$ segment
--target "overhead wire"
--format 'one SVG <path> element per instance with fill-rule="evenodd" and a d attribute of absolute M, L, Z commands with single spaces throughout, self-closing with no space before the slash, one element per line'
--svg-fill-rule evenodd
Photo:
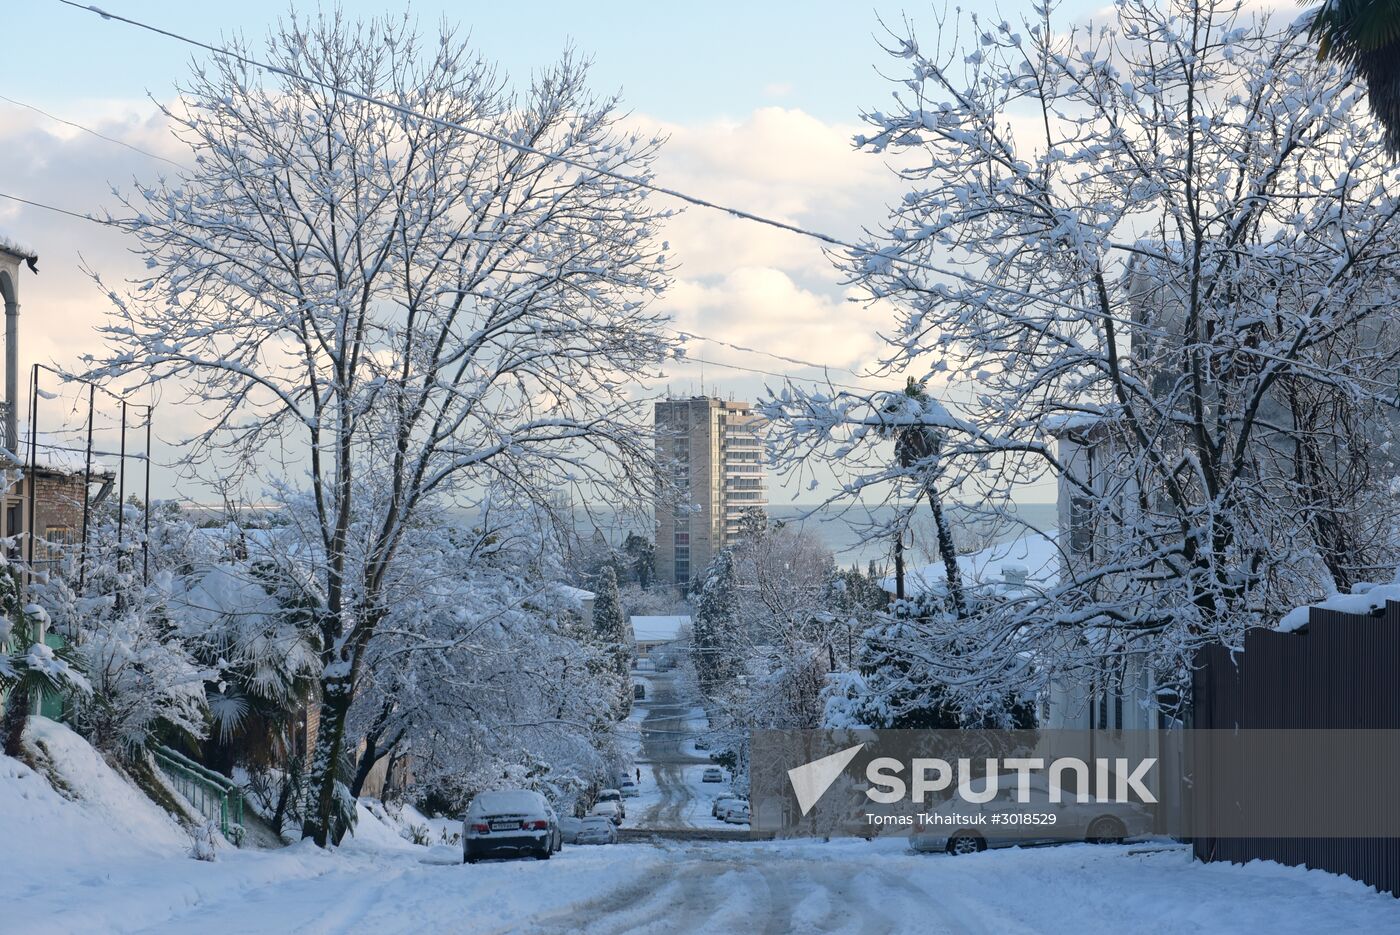
<path fill-rule="evenodd" d="M 98 17 L 159 35 L 253 67 L 438 126 L 455 130 L 521 152 L 608 178 L 705 209 L 785 231 L 887 263 L 919 269 L 963 282 L 976 288 L 1024 298 L 1082 315 L 1085 310 L 1072 303 L 983 279 L 967 273 L 852 242 L 827 233 L 721 203 L 615 170 L 558 153 L 546 152 L 528 144 L 477 128 L 418 111 L 394 102 L 272 64 L 226 47 L 208 43 L 156 25 L 75 0 L 56 0 L 61 4 Z M 1094 312 L 1093 317 L 1162 337 L 1177 337 L 1130 319 Z M 1279 357 L 1260 350 L 1241 346 L 1235 352 L 1309 369 L 1329 371 L 1296 359 Z M 122 225 L 5 194 L 12 200 L 115 226 Z M 791 362 L 796 362 L 769 352 L 744 349 Z M 783 377 L 787 376 L 749 368 L 733 367 Z M 871 390 L 846 386 L 866 393 Z M 824 366 L 803 362 L 802 366 Z"/>

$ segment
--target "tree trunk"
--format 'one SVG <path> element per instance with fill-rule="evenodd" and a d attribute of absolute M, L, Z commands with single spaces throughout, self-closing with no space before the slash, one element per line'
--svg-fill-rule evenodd
<path fill-rule="evenodd" d="M 939 554 L 944 566 L 949 597 L 956 619 L 963 619 L 966 615 L 966 607 L 960 573 L 951 532 L 942 509 L 940 499 L 931 485 L 926 490 L 927 498 L 934 518 Z"/>
<path fill-rule="evenodd" d="M 31 693 L 22 682 L 12 687 L 4 701 L 5 705 L 3 721 L 0 721 L 0 730 L 3 730 L 3 750 L 6 755 L 17 758 L 20 754 L 23 734 L 31 708 Z"/>
<path fill-rule="evenodd" d="M 316 745 L 308 776 L 308 800 L 303 823 L 303 838 L 312 838 L 319 848 L 337 843 L 341 829 L 336 827 L 335 789 L 339 762 L 343 754 L 348 714 L 352 696 L 352 677 L 348 671 L 343 674 L 323 679 L 320 721 Z"/>

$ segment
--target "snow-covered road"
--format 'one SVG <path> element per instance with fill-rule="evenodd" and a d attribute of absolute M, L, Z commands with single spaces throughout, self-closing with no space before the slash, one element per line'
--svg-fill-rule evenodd
<path fill-rule="evenodd" d="M 552 859 L 462 865 L 458 846 L 414 846 L 363 806 L 356 835 L 329 853 L 303 842 L 275 851 L 222 847 L 215 862 L 191 860 L 188 835 L 66 728 L 48 721 L 39 736 L 49 759 L 64 763 L 62 795 L 24 763 L 0 756 L 0 935 L 131 933 L 394 935 L 401 933 L 672 935 L 695 933 L 959 933 L 1154 932 L 1378 933 L 1400 931 L 1400 901 L 1342 877 L 1270 864 L 1240 866 L 1194 863 L 1185 848 L 1065 846 L 956 856 L 912 854 L 899 837 L 823 841 L 654 841 L 595 847 L 568 846 Z"/>
<path fill-rule="evenodd" d="M 694 700 L 683 695 L 671 674 L 657 672 L 646 676 L 647 698 L 635 704 L 642 714 L 639 725 L 641 745 L 638 763 L 643 773 L 639 797 L 629 801 L 626 827 L 660 830 L 727 827 L 711 817 L 710 808 L 713 797 L 729 788 L 727 784 L 706 784 L 701 781 L 703 770 L 712 764 L 706 757 L 690 752 L 696 728 L 703 725 L 704 713 Z"/>
<path fill-rule="evenodd" d="M 705 933 L 886 933 L 1197 932 L 1356 933 L 1400 930 L 1400 901 L 1339 877 L 1272 865 L 1200 865 L 1179 849 L 1141 855 L 1133 848 L 1078 845 L 953 857 L 909 854 L 896 840 L 774 843 L 708 842 L 569 847 L 550 861 L 434 865 L 422 863 L 423 848 L 380 850 L 359 846 L 328 855 L 300 846 L 279 853 L 233 853 L 214 865 L 181 859 L 127 866 L 88 866 L 17 901 L 10 899 L 0 930 L 22 932 L 271 933 L 410 933 L 429 932 L 622 935 Z"/>

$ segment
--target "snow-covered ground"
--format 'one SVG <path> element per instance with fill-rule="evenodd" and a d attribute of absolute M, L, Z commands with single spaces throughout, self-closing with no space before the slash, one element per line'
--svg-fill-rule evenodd
<path fill-rule="evenodd" d="M 34 738 L 58 766 L 64 793 L 19 761 L 0 757 L 0 933 L 375 933 L 643 933 L 824 932 L 829 933 L 936 932 L 1373 933 L 1400 930 L 1400 901 L 1342 877 L 1271 864 L 1201 865 L 1183 848 L 1069 846 L 1005 850 L 960 857 L 912 854 L 901 839 L 767 842 L 734 841 L 634 843 L 603 847 L 567 847 L 552 859 L 461 865 L 454 848 L 410 845 L 399 833 L 403 824 L 427 821 L 409 810 L 395 814 L 370 801 L 362 804 L 358 834 L 339 849 L 324 852 L 304 843 L 276 851 L 221 849 L 215 862 L 191 860 L 187 834 L 64 727 L 43 723 Z"/>

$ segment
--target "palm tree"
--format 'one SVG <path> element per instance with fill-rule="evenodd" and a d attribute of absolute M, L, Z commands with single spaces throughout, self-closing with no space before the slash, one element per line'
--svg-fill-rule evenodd
<path fill-rule="evenodd" d="M 1308 25 L 1309 35 L 1319 43 L 1319 58 L 1332 60 L 1352 68 L 1367 86 L 1370 106 L 1382 127 L 1385 146 L 1391 155 L 1400 156 L 1400 0 L 1327 0 L 1314 14 Z"/>
<path fill-rule="evenodd" d="M 927 421 L 930 415 L 943 412 L 942 406 L 928 394 L 924 385 L 909 377 L 903 395 L 907 400 L 894 397 L 884 408 L 881 419 L 893 421 L 896 453 L 900 466 L 907 469 L 917 467 L 922 471 L 921 485 L 934 519 L 939 554 L 945 568 L 945 581 L 953 615 L 960 619 L 966 616 L 967 610 L 953 538 L 936 485 L 939 458 L 942 448 L 942 432 L 935 426 L 940 420 Z"/>
<path fill-rule="evenodd" d="M 20 755 L 23 732 L 34 703 L 43 691 L 85 693 L 90 690 L 86 680 L 78 671 L 76 657 L 67 649 L 54 650 L 36 642 L 41 611 L 24 605 L 16 571 L 11 567 L 0 569 L 0 710 L 0 747 L 7 756 Z"/>

